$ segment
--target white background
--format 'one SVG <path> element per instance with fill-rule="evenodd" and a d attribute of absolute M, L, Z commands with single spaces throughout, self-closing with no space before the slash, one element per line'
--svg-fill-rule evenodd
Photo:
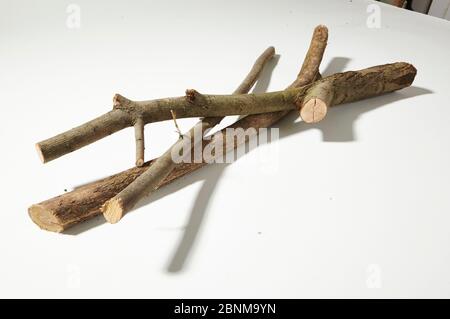
<path fill-rule="evenodd" d="M 369 1 L 147 1 L 75 1 L 81 9 L 80 29 L 66 27 L 68 1 L 0 1 L 0 86 L 2 94 L 1 156 L 0 297 L 267 297 L 450 297 L 450 125 L 449 84 L 450 22 L 380 4 L 380 28 L 367 27 Z M 256 58 L 267 46 L 274 45 L 279 55 L 278 65 L 271 64 L 257 90 L 283 90 L 296 76 L 316 24 L 326 24 L 330 31 L 329 43 L 321 70 L 325 74 L 399 61 L 412 62 L 419 71 L 413 86 L 393 94 L 331 109 L 327 118 L 319 125 L 304 125 L 293 114 L 279 124 L 281 140 L 254 150 L 232 165 L 207 167 L 163 189 L 115 225 L 104 224 L 100 218 L 61 235 L 40 230 L 28 217 L 27 207 L 85 183 L 130 167 L 135 163 L 133 129 L 127 129 L 45 165 L 40 163 L 33 144 L 110 110 L 112 95 L 117 92 L 136 100 L 182 95 L 187 87 L 207 93 L 230 93 L 240 82 Z M 157 156 L 178 138 L 172 121 L 146 126 L 147 159 Z M 182 130 L 187 130 L 196 119 L 179 120 Z"/>

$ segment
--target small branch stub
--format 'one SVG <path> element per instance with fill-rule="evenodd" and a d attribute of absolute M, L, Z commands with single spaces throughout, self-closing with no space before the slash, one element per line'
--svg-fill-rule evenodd
<path fill-rule="evenodd" d="M 142 118 L 143 117 L 137 117 L 137 118 L 134 125 L 135 132 L 136 152 L 136 166 L 141 167 L 144 163 L 145 145 L 144 122 Z"/>
<path fill-rule="evenodd" d="M 133 103 L 132 101 L 119 94 L 116 93 L 113 98 L 113 107 L 114 109 L 118 108 L 122 108 L 131 106 Z"/>
<path fill-rule="evenodd" d="M 119 99 L 120 95 L 119 94 L 115 94 L 113 97 L 113 107 L 116 107 L 120 105 L 120 100 L 119 102 L 120 97 Z"/>
<path fill-rule="evenodd" d="M 185 94 L 188 101 L 193 102 L 195 101 L 197 95 L 199 95 L 199 94 L 196 90 L 192 89 L 186 89 Z"/>

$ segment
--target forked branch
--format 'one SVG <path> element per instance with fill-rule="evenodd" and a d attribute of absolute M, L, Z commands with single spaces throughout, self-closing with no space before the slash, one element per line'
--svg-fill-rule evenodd
<path fill-rule="evenodd" d="M 177 118 L 196 117 L 221 117 L 229 115 L 243 115 L 282 111 L 286 111 L 302 107 L 303 100 L 307 92 L 315 86 L 325 83 L 334 87 L 334 93 L 333 103 L 338 104 L 350 102 L 401 89 L 411 84 L 416 72 L 415 68 L 408 63 L 400 62 L 391 64 L 382 65 L 363 70 L 334 74 L 312 84 L 276 92 L 253 94 L 216 95 L 205 95 L 198 93 L 193 100 L 189 95 L 183 97 L 171 98 L 148 101 L 134 102 L 118 95 L 116 99 L 118 103 L 114 110 L 78 127 L 37 144 L 37 148 L 41 158 L 45 162 L 52 160 L 129 126 L 133 125 L 137 116 L 142 116 L 144 123 L 148 123 L 171 119 L 171 110 L 176 112 Z"/>

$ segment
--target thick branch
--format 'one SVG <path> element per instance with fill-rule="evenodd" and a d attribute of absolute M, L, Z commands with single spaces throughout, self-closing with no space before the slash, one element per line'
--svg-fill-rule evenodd
<path fill-rule="evenodd" d="M 157 159 L 153 165 L 133 182 L 113 198 L 106 202 L 102 208 L 105 219 L 111 223 L 117 223 L 123 216 L 127 212 L 145 195 L 149 195 L 154 192 L 164 179 L 179 165 L 172 160 L 173 149 L 185 149 L 186 145 L 193 145 L 195 135 L 198 131 L 202 135 L 220 122 L 223 117 L 207 117 L 196 124 L 189 132 L 184 135 L 161 156 Z M 234 94 L 244 94 L 248 92 L 257 80 L 266 63 L 274 56 L 275 52 L 274 47 L 268 47 L 256 61 L 249 73 L 244 80 L 234 92 Z M 191 102 L 202 97 L 196 90 L 187 90 L 186 95 Z"/>

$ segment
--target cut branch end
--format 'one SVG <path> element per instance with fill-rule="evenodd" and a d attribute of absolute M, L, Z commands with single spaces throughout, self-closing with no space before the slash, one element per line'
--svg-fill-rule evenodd
<path fill-rule="evenodd" d="M 140 158 L 141 159 L 137 159 L 135 164 L 136 164 L 137 167 L 142 167 L 144 163 L 144 159 Z"/>
<path fill-rule="evenodd" d="M 305 96 L 300 102 L 300 118 L 307 123 L 315 123 L 319 122 L 324 119 L 327 113 L 328 108 L 332 106 L 334 97 L 334 88 L 332 82 L 325 81 L 321 81 L 314 85 L 310 88 Z"/>
<path fill-rule="evenodd" d="M 28 209 L 29 215 L 34 223 L 38 225 L 42 229 L 55 232 L 62 232 L 64 229 L 64 227 L 53 213 L 53 212 L 38 204 L 33 205 Z"/>
<path fill-rule="evenodd" d="M 35 147 L 39 157 L 42 163 L 46 163 L 47 162 L 45 157 L 42 151 L 41 147 L 39 143 L 38 143 L 34 145 L 36 146 Z"/>
<path fill-rule="evenodd" d="M 328 107 L 325 101 L 324 101 L 319 98 L 314 98 L 303 104 L 300 111 L 300 116 L 304 122 L 309 123 L 316 123 L 321 121 L 326 116 Z"/>
<path fill-rule="evenodd" d="M 104 218 L 110 223 L 112 224 L 116 223 L 123 217 L 124 213 L 124 209 L 122 201 L 120 198 L 113 198 L 105 202 L 105 203 L 102 208 Z"/>

